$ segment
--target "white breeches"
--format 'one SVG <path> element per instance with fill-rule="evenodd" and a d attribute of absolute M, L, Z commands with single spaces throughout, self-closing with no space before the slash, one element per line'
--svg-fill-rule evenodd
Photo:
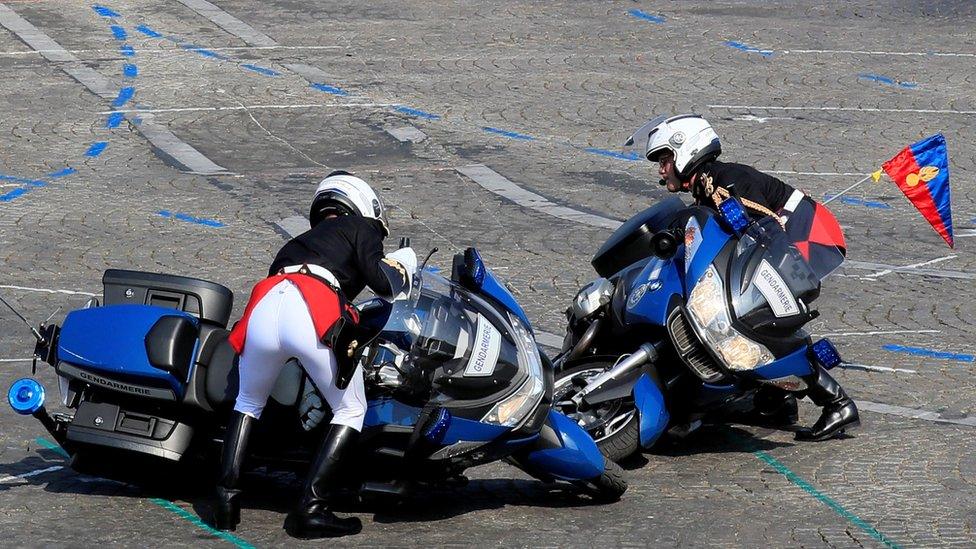
<path fill-rule="evenodd" d="M 272 288 L 253 309 L 248 324 L 243 353 L 239 362 L 240 388 L 234 410 L 259 419 L 284 364 L 291 358 L 297 358 L 334 413 L 331 422 L 361 430 L 366 410 L 366 401 L 362 371 L 358 368 L 346 389 L 340 390 L 335 386 L 336 362 L 333 351 L 319 340 L 308 308 L 298 288 L 286 279 Z"/>

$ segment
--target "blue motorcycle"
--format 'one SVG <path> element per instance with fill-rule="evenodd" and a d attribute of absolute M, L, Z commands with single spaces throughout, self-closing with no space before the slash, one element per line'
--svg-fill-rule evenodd
<path fill-rule="evenodd" d="M 467 468 L 504 459 L 542 481 L 567 481 L 599 501 L 616 501 L 627 489 L 620 468 L 601 454 L 591 437 L 573 421 L 551 408 L 554 377 L 553 365 L 538 349 L 528 318 L 513 297 L 486 268 L 475 248 L 456 255 L 450 280 L 420 266 L 393 302 L 377 298 L 360 303 L 361 325 L 373 339 L 361 346 L 361 363 L 367 386 L 368 411 L 347 488 L 355 494 L 404 495 L 417 486 L 458 482 Z M 69 411 L 49 414 L 44 407 L 44 389 L 35 379 L 20 379 L 9 389 L 9 402 L 18 413 L 35 415 L 72 457 L 72 466 L 84 472 L 99 464 L 100 475 L 140 458 L 155 463 L 215 464 L 229 413 L 238 391 L 237 357 L 227 340 L 233 293 L 219 284 L 191 278 L 111 269 L 103 275 L 105 305 L 94 304 L 68 314 L 62 325 L 41 326 L 35 354 L 53 367 L 58 377 L 61 402 Z M 294 361 L 285 367 L 254 435 L 250 463 L 286 467 L 310 460 L 327 419 L 307 432 L 299 412 L 301 397 L 316 390 Z M 142 466 L 143 475 L 154 476 L 158 468 Z"/>
<path fill-rule="evenodd" d="M 819 314 L 809 306 L 820 294 L 822 279 L 843 262 L 842 252 L 835 248 L 810 243 L 803 254 L 773 216 L 751 219 L 736 198 L 727 199 L 717 211 L 699 207 L 686 208 L 678 198 L 670 198 L 636 215 L 616 230 L 591 261 L 600 277 L 582 288 L 567 311 L 569 321 L 562 351 L 554 360 L 557 368 L 555 407 L 590 432 L 603 453 L 615 461 L 652 446 L 665 431 L 682 437 L 707 422 L 753 422 L 785 426 L 797 421 L 796 395 L 802 395 L 816 363 L 828 370 L 841 362 L 836 350 L 826 338 L 814 343 L 802 326 Z"/>

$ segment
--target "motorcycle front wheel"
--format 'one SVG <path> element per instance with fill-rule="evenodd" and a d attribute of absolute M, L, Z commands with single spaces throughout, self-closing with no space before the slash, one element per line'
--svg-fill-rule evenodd
<path fill-rule="evenodd" d="M 571 398 L 581 389 L 574 382 L 579 383 L 587 381 L 605 371 L 612 364 L 603 360 L 573 364 L 556 374 L 553 398 L 555 408 L 581 426 L 596 442 L 599 449 L 606 457 L 615 462 L 625 458 L 639 450 L 639 419 L 633 400 L 629 398 L 610 401 L 581 412 Z"/>

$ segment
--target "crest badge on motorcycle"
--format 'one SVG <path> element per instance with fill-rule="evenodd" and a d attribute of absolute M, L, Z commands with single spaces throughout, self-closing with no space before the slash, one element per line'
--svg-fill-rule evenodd
<path fill-rule="evenodd" d="M 647 282 L 636 287 L 631 293 L 628 299 L 628 308 L 634 308 L 641 300 L 644 296 L 647 290 L 649 285 Z"/>
<path fill-rule="evenodd" d="M 676 148 L 680 148 L 683 144 L 685 142 L 686 138 L 684 133 L 679 131 L 674 133 L 670 138 L 669 141 L 672 146 Z"/>

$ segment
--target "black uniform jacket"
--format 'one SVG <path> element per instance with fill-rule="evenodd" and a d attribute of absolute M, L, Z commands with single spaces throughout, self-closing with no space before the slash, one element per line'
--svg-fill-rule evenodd
<path fill-rule="evenodd" d="M 346 299 L 354 300 L 367 284 L 377 295 L 389 295 L 391 286 L 381 264 L 384 257 L 383 242 L 383 230 L 379 221 L 357 216 L 342 216 L 324 219 L 316 226 L 286 243 L 277 254 L 269 270 L 269 276 L 276 274 L 284 267 L 305 264 L 314 264 L 328 269 L 336 278 Z"/>
<path fill-rule="evenodd" d="M 750 166 L 742 164 L 713 161 L 703 166 L 698 176 L 694 190 L 694 194 L 697 204 L 714 207 L 714 202 L 704 193 L 705 175 L 710 177 L 714 186 L 727 189 L 733 197 L 743 198 L 762 205 L 776 213 L 783 208 L 795 189 L 775 177 L 761 172 Z"/>

